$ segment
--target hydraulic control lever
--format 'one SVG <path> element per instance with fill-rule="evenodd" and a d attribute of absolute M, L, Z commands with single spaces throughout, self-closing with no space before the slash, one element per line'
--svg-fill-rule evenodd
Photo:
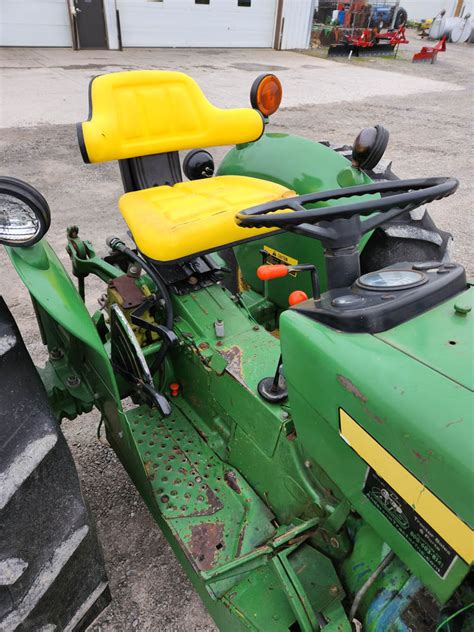
<path fill-rule="evenodd" d="M 146 298 L 144 302 L 135 309 L 131 314 L 131 322 L 139 327 L 151 332 L 159 334 L 160 337 L 166 345 L 171 346 L 175 344 L 178 340 L 176 334 L 166 326 L 150 322 L 141 317 L 141 316 L 157 303 L 157 297 L 153 294 L 152 294 Z"/>
<path fill-rule="evenodd" d="M 283 368 L 282 356 L 280 356 L 274 376 L 264 378 L 257 384 L 257 391 L 262 398 L 271 403 L 280 403 L 286 400 L 288 396 L 288 390 L 286 385 L 286 381 L 284 377 Z"/>
<path fill-rule="evenodd" d="M 265 281 L 284 277 L 291 273 L 306 272 L 310 273 L 312 289 L 313 299 L 316 300 L 320 298 L 320 293 L 319 280 L 315 266 L 311 264 L 291 265 L 278 264 L 276 265 L 262 265 L 257 270 L 257 276 L 260 280 Z M 291 297 L 294 293 L 290 297 L 290 304 L 295 304 L 291 302 Z"/>

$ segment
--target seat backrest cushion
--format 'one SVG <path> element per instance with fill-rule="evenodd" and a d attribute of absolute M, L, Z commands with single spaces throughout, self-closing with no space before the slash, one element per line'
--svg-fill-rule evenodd
<path fill-rule="evenodd" d="M 259 111 L 248 108 L 238 109 L 223 109 L 213 106 L 206 98 L 196 82 L 184 73 L 170 71 L 144 70 L 112 73 L 92 78 L 90 85 L 90 111 L 88 120 L 77 125 L 79 145 L 85 162 L 99 162 L 132 158 L 148 155 L 195 148 L 249 142 L 258 139 L 263 132 L 264 122 Z"/>

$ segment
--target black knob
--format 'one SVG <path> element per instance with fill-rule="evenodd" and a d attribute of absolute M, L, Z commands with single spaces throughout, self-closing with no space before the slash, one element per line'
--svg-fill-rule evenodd
<path fill-rule="evenodd" d="M 352 153 L 352 163 L 354 167 L 366 170 L 371 170 L 379 163 L 387 147 L 389 139 L 389 132 L 381 124 L 374 127 L 364 128 L 358 135 L 355 140 Z"/>
<path fill-rule="evenodd" d="M 187 154 L 183 162 L 183 169 L 184 173 L 189 180 L 193 180 L 207 178 L 213 176 L 215 168 L 213 157 L 210 153 L 202 149 L 196 149 Z"/>

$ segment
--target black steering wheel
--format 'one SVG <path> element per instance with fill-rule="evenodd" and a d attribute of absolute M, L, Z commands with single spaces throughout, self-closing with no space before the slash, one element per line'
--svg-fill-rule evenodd
<path fill-rule="evenodd" d="M 376 182 L 371 184 L 313 193 L 282 199 L 243 210 L 236 214 L 236 221 L 240 226 L 249 228 L 272 227 L 301 232 L 334 244 L 344 239 L 347 222 L 335 222 L 334 220 L 347 219 L 357 217 L 357 229 L 354 233 L 354 227 L 349 231 L 353 240 L 355 235 L 359 237 L 395 217 L 429 202 L 447 197 L 455 192 L 459 184 L 458 180 L 452 178 L 432 177 L 414 179 Z M 324 207 L 307 209 L 304 205 L 326 202 L 344 198 L 365 196 L 369 194 L 382 194 L 381 198 Z M 360 222 L 360 216 L 373 216 Z M 331 222 L 322 226 L 313 226 L 321 222 Z"/>

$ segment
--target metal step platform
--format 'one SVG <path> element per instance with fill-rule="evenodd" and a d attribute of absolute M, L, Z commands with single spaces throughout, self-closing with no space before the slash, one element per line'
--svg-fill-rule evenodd
<path fill-rule="evenodd" d="M 197 577 L 192 578 L 197 588 L 201 587 L 222 611 L 231 611 L 238 615 L 231 620 L 240 622 L 231 630 L 311 631 L 322 627 L 326 630 L 349 630 L 341 604 L 344 592 L 331 561 L 308 543 L 318 524 L 318 518 L 296 520 L 293 525 L 278 525 L 269 509 L 239 472 L 219 458 L 196 429 L 186 414 L 190 406 L 182 400 L 180 407 L 175 399 L 172 414 L 166 418 L 144 405 L 126 412 L 152 492 L 153 503 L 175 540 L 180 546 Z M 264 607 L 261 602 L 261 586 L 267 589 Z M 254 590 L 257 581 L 260 590 Z M 217 621 L 220 614 L 213 613 Z"/>
<path fill-rule="evenodd" d="M 199 571 L 208 571 L 250 552 L 266 541 L 274 534 L 273 515 L 239 473 L 219 459 L 175 405 L 172 415 L 164 419 L 154 411 L 144 406 L 127 413 L 145 468 L 161 513 L 195 569 Z"/>

